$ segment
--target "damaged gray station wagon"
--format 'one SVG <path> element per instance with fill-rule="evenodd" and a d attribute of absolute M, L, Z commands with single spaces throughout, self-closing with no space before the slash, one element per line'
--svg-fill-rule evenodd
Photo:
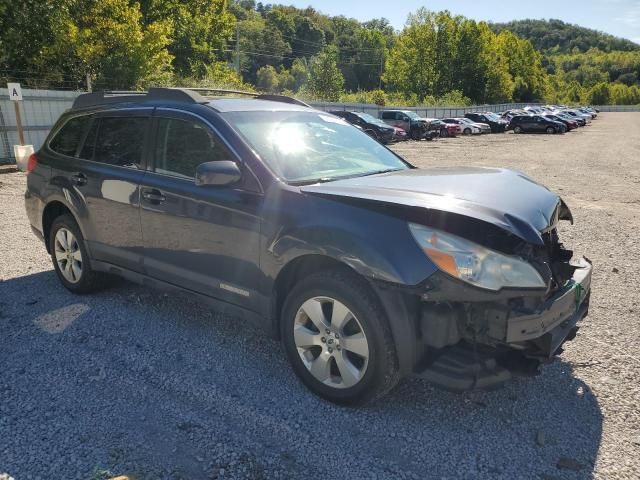
<path fill-rule="evenodd" d="M 100 92 L 78 96 L 71 110 L 62 115 L 41 149 L 29 159 L 26 209 L 34 232 L 43 239 L 61 283 L 72 292 L 87 293 L 102 286 L 106 277 L 115 275 L 151 286 L 188 292 L 265 329 L 281 341 L 296 375 L 314 393 L 337 403 L 363 403 L 381 397 L 406 376 L 417 375 L 451 390 L 494 387 L 516 374 L 531 375 L 561 352 L 563 343 L 574 338 L 578 323 L 588 312 L 592 266 L 586 258 L 576 258 L 558 239 L 557 222 L 573 220 L 562 198 L 522 173 L 498 168 L 460 168 L 418 169 L 344 120 L 287 97 L 207 98 L 191 90 L 151 89 L 148 93 L 121 95 Z"/>

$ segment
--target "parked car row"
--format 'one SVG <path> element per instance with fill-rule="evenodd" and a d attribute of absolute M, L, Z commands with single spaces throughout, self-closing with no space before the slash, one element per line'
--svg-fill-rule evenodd
<path fill-rule="evenodd" d="M 547 105 L 543 106 L 528 106 L 499 113 L 491 112 L 470 112 L 461 117 L 455 117 L 440 119 L 422 117 L 412 110 L 382 110 L 379 119 L 365 112 L 332 110 L 331 113 L 342 118 L 382 143 L 386 144 L 410 139 L 431 141 L 437 138 L 478 135 L 490 133 L 502 133 L 512 130 L 516 133 L 538 133 L 561 134 L 586 125 L 597 117 L 598 111 L 590 107 L 571 108 L 564 105 Z"/>
<path fill-rule="evenodd" d="M 509 122 L 509 129 L 511 129 L 516 133 L 563 133 L 586 125 L 596 118 L 599 111 L 591 107 L 581 107 L 571 108 L 565 105 L 547 105 L 543 106 L 527 106 L 522 109 L 510 110 L 502 112 L 501 117 Z"/>
<path fill-rule="evenodd" d="M 380 119 L 364 112 L 335 110 L 329 112 L 345 120 L 382 143 L 386 144 L 409 139 L 430 141 L 437 138 L 455 137 L 459 135 L 477 135 L 489 133 L 494 131 L 489 123 L 475 121 L 474 118 L 480 119 L 484 118 L 484 114 L 480 116 L 473 114 L 473 118 L 464 117 L 440 119 L 420 117 L 416 112 L 409 110 L 385 110 L 380 113 Z M 489 120 L 495 123 L 508 123 L 498 118 Z M 504 125 L 500 130 L 504 132 Z M 500 131 L 498 127 L 495 131 Z"/>

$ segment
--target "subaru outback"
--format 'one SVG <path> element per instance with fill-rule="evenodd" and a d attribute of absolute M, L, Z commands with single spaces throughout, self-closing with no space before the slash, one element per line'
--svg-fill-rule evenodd
<path fill-rule="evenodd" d="M 51 131 L 40 150 L 29 158 L 25 207 L 34 233 L 43 240 L 60 283 L 74 294 L 90 293 L 117 276 L 149 286 L 185 292 L 241 319 L 251 328 L 260 326 L 281 342 L 295 373 L 310 390 L 334 403 L 361 404 L 379 398 L 405 377 L 414 374 L 451 390 L 497 387 L 516 374 L 537 374 L 542 364 L 554 360 L 588 311 L 592 267 L 586 258 L 576 256 L 560 242 L 557 223 L 574 220 L 564 200 L 522 173 L 498 168 L 457 168 L 419 169 L 340 118 L 314 109 L 289 97 L 267 96 L 211 99 L 187 89 L 151 89 L 146 93 L 121 95 L 101 92 L 80 95 Z"/>

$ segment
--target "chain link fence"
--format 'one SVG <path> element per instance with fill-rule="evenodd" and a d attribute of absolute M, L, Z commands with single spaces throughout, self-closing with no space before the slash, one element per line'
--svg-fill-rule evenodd
<path fill-rule="evenodd" d="M 75 98 L 85 92 L 79 91 L 32 89 L 23 89 L 23 100 L 20 104 L 21 114 L 26 143 L 32 145 L 36 151 L 44 141 L 50 129 L 61 114 L 66 110 L 70 108 Z M 536 104 L 530 103 L 509 103 L 463 107 L 408 107 L 380 106 L 372 104 L 328 102 L 313 102 L 311 106 L 326 111 L 339 110 L 362 111 L 379 118 L 380 111 L 387 109 L 398 109 L 414 111 L 421 116 L 428 118 L 443 118 L 464 116 L 465 113 L 490 111 L 499 112 Z M 0 164 L 14 163 L 13 146 L 19 143 L 13 102 L 9 100 L 7 88 L 0 88 Z M 596 106 L 602 112 L 640 112 L 640 106 L 609 106 Z"/>

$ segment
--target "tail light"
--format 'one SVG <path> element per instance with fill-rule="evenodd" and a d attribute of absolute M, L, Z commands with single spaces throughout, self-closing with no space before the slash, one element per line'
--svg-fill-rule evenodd
<path fill-rule="evenodd" d="M 28 173 L 32 172 L 36 167 L 38 163 L 37 155 L 34 153 L 29 156 L 27 164 L 26 171 Z"/>

